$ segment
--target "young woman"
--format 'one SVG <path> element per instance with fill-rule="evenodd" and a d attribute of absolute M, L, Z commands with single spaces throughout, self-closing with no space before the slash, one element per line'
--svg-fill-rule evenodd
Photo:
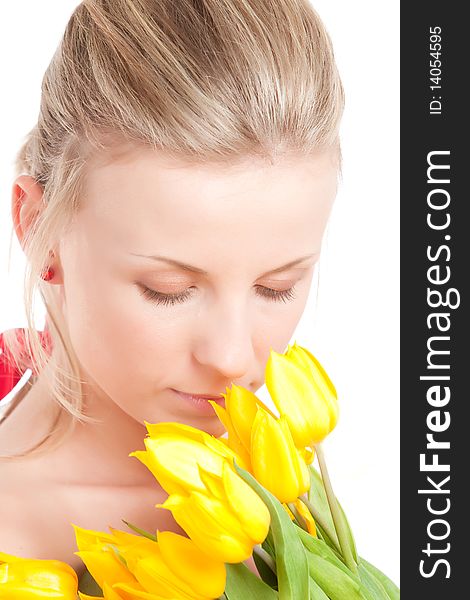
<path fill-rule="evenodd" d="M 33 374 L 5 410 L 0 425 L 0 528 L 1 550 L 14 555 L 61 559 L 81 571 L 71 523 L 98 530 L 121 526 L 122 517 L 148 530 L 179 529 L 167 511 L 153 507 L 167 497 L 144 466 L 127 454 L 143 447 L 144 422 L 178 421 L 220 436 L 222 429 L 207 399 L 218 398 L 234 382 L 255 392 L 262 386 L 269 350 L 284 352 L 305 307 L 337 185 L 340 166 L 339 125 L 345 99 L 329 38 L 320 20 L 307 0 L 115 0 L 84 0 L 73 13 L 62 40 L 44 76 L 39 119 L 19 152 L 12 196 L 13 228 L 29 261 L 26 285 L 28 329 L 3 332 L 3 394 L 8 392 L 28 366 Z M 35 331 L 31 300 L 38 289 L 47 310 L 46 331 Z"/>

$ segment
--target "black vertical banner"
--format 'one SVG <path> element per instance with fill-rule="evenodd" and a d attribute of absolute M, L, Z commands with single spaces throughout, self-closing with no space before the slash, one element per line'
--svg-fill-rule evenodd
<path fill-rule="evenodd" d="M 470 367 L 469 295 L 470 261 L 470 232 L 469 149 L 470 141 L 468 84 L 470 51 L 468 21 L 464 16 L 465 3 L 428 1 L 419 4 L 406 2 L 401 3 L 401 320 L 401 588 L 403 599 L 440 599 L 470 597 L 467 579 L 470 575 L 470 427 L 468 418 Z"/>

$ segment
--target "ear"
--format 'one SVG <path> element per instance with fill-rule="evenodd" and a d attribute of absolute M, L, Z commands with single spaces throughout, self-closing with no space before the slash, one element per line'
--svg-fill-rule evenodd
<path fill-rule="evenodd" d="M 12 203 L 11 207 L 12 213 L 12 217 L 16 234 L 23 250 L 25 245 L 25 237 L 31 227 L 36 220 L 43 208 L 42 202 L 43 192 L 42 186 L 32 177 L 28 175 L 21 175 L 14 181 L 12 192 Z"/>
<path fill-rule="evenodd" d="M 12 190 L 12 203 L 11 207 L 14 226 L 17 237 L 23 250 L 25 250 L 26 235 L 41 213 L 44 209 L 43 198 L 43 188 L 32 176 L 26 175 L 20 175 L 14 182 Z M 49 284 L 57 284 L 63 282 L 61 266 L 56 249 L 49 251 L 49 255 L 50 263 L 44 266 L 53 267 L 55 274 L 53 280 L 49 280 Z"/>

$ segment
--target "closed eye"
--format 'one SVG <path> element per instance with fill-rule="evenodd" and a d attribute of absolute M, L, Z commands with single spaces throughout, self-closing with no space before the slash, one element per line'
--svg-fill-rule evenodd
<path fill-rule="evenodd" d="M 192 295 L 195 288 L 191 287 L 183 292 L 175 294 L 169 294 L 150 289 L 146 286 L 139 284 L 141 290 L 141 294 L 147 299 L 157 304 L 167 306 L 173 305 L 187 301 Z M 295 285 L 285 290 L 275 290 L 271 288 L 259 285 L 256 285 L 256 294 L 270 301 L 281 302 L 286 302 L 297 298 L 294 292 L 295 288 Z"/>

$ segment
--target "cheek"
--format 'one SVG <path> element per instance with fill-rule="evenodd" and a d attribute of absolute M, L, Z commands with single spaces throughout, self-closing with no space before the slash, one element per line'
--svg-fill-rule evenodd
<path fill-rule="evenodd" d="M 142 298 L 136 288 L 128 284 L 124 286 L 100 278 L 100 283 L 83 285 L 84 282 L 70 283 L 66 290 L 67 303 L 65 308 L 72 344 L 85 373 L 111 397 L 116 398 L 136 393 L 145 394 L 154 391 L 174 363 L 182 340 L 177 322 L 168 317 L 168 313 L 153 306 Z"/>

